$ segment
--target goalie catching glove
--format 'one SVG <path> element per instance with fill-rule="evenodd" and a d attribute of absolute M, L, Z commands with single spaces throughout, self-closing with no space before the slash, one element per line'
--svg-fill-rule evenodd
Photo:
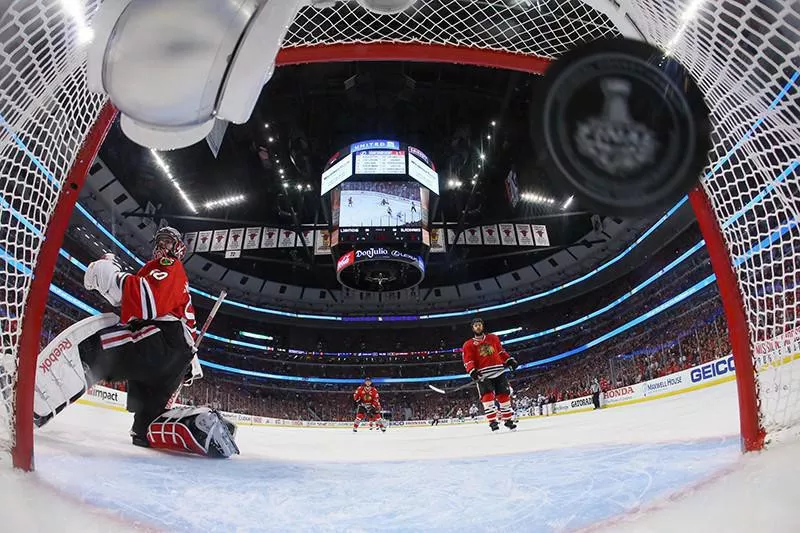
<path fill-rule="evenodd" d="M 88 290 L 96 290 L 112 305 L 116 307 L 121 305 L 123 294 L 123 281 L 129 274 L 123 273 L 120 268 L 114 261 L 114 254 L 106 254 L 100 259 L 89 264 L 84 275 L 84 287 Z"/>
<path fill-rule="evenodd" d="M 218 411 L 205 407 L 177 407 L 165 412 L 154 420 L 148 427 L 146 442 L 134 436 L 134 444 L 160 449 L 189 453 L 216 458 L 227 458 L 240 452 L 234 440 L 236 432 L 236 425 L 227 420 Z"/>

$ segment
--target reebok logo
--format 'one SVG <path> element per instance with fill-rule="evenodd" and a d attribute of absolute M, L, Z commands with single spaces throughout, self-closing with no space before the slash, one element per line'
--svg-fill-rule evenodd
<path fill-rule="evenodd" d="M 64 351 L 72 348 L 73 346 L 69 339 L 65 339 L 57 345 L 40 364 L 39 367 L 42 373 L 47 373 L 55 362 L 56 363 L 60 358 Z"/>

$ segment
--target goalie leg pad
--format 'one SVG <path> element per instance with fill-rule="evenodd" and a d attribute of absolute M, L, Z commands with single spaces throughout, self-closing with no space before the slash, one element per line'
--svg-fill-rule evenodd
<path fill-rule="evenodd" d="M 226 458 L 240 453 L 235 441 L 236 425 L 222 417 L 217 411 L 206 407 L 178 407 L 165 412 L 149 425 L 147 433 L 147 439 L 151 447 L 155 448 L 188 453 L 215 458 Z"/>
<path fill-rule="evenodd" d="M 85 368 L 80 356 L 79 344 L 96 333 L 119 322 L 119 316 L 109 313 L 90 317 L 75 323 L 53 339 L 37 357 L 37 365 L 34 394 L 34 422 L 37 427 L 41 427 L 67 406 L 82 396 L 88 388 L 94 384 L 91 377 L 87 377 Z"/>

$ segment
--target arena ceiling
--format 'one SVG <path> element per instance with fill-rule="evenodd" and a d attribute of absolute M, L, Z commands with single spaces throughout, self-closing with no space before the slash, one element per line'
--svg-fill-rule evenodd
<path fill-rule="evenodd" d="M 99 155 L 141 206 L 151 203 L 159 215 L 184 232 L 249 225 L 327 224 L 318 189 L 322 169 L 332 154 L 345 145 L 362 139 L 391 138 L 417 145 L 432 157 L 440 173 L 441 195 L 433 219 L 473 225 L 508 221 L 546 223 L 554 248 L 572 245 L 592 229 L 591 215 L 573 203 L 567 210 L 560 209 L 567 199 L 556 193 L 537 166 L 536 152 L 529 139 L 528 111 L 537 76 L 517 72 L 448 64 L 389 62 L 311 64 L 279 68 L 265 88 L 249 123 L 229 126 L 216 159 L 205 142 L 180 150 L 159 154 L 199 212 L 193 214 L 150 152 L 128 140 L 115 124 Z M 510 271 L 549 255 L 554 249 L 502 251 L 488 247 L 459 247 L 449 254 L 431 254 L 425 284 L 429 286 L 480 279 Z M 326 288 L 338 287 L 330 257 L 314 256 L 299 249 L 275 249 L 245 253 L 241 259 L 225 260 L 215 255 L 215 260 L 245 273 L 283 283 Z M 518 170 L 521 190 L 555 198 L 556 204 L 543 205 L 522 202 L 513 210 L 506 197 L 504 181 L 511 168 Z M 204 210 L 202 203 L 239 193 L 246 198 L 240 205 Z M 463 185 L 457 189 L 448 185 L 455 179 Z"/>

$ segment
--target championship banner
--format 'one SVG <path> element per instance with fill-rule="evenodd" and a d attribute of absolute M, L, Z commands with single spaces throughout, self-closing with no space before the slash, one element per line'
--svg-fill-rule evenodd
<path fill-rule="evenodd" d="M 312 229 L 302 230 L 302 236 L 305 242 L 305 245 L 309 247 L 314 248 L 314 243 L 315 231 Z M 297 243 L 297 247 L 303 246 L 303 241 L 298 236 Z"/>
<path fill-rule="evenodd" d="M 277 247 L 278 241 L 278 234 L 279 230 L 276 228 L 267 228 L 269 227 L 263 229 L 261 244 L 261 248 L 273 248 Z"/>
<path fill-rule="evenodd" d="M 227 240 L 228 230 L 214 230 L 211 245 L 211 252 L 217 252 L 225 250 Z"/>
<path fill-rule="evenodd" d="M 236 229 L 232 229 L 229 231 L 227 247 L 226 250 L 241 250 L 244 234 L 245 228 L 238 228 Z"/>
<path fill-rule="evenodd" d="M 479 228 L 466 228 L 463 233 L 467 245 L 482 245 L 481 233 Z"/>
<path fill-rule="evenodd" d="M 518 242 L 520 246 L 534 246 L 534 242 L 532 233 L 531 228 L 529 224 L 516 224 L 516 230 Z"/>
<path fill-rule="evenodd" d="M 280 230 L 278 240 L 278 248 L 291 247 L 295 247 L 297 239 L 295 231 L 289 230 L 284 229 Z"/>
<path fill-rule="evenodd" d="M 448 236 L 447 243 L 450 245 L 461 245 L 465 244 L 465 236 L 463 232 L 459 234 L 458 241 L 456 242 L 455 234 L 455 230 L 448 229 Z"/>
<path fill-rule="evenodd" d="M 517 242 L 515 229 L 513 224 L 507 223 L 503 224 L 499 224 L 499 229 L 500 237 L 502 245 L 507 246 L 516 246 Z"/>
<path fill-rule="evenodd" d="M 536 246 L 541 246 L 546 247 L 550 246 L 549 236 L 548 235 L 546 226 L 542 225 L 532 225 L 532 229 L 534 241 Z"/>
<path fill-rule="evenodd" d="M 315 255 L 321 255 L 330 254 L 331 252 L 330 234 L 328 230 L 316 230 L 316 237 L 314 243 L 314 251 Z"/>
<path fill-rule="evenodd" d="M 259 248 L 261 233 L 262 228 L 258 227 L 251 227 L 246 229 L 244 238 L 243 247 L 246 250 L 257 249 Z"/>
<path fill-rule="evenodd" d="M 212 231 L 202 231 L 199 232 L 196 246 L 195 251 L 198 252 L 209 252 L 213 233 Z"/>
<path fill-rule="evenodd" d="M 198 236 L 197 232 L 191 232 L 184 235 L 184 240 L 186 247 L 186 253 L 192 253 L 195 251 L 195 247 L 197 242 L 197 236 Z"/>
<path fill-rule="evenodd" d="M 442 253 L 446 251 L 446 248 L 444 238 L 444 232 L 442 228 L 431 228 L 430 233 L 430 253 Z"/>
<path fill-rule="evenodd" d="M 481 227 L 483 237 L 483 241 L 485 245 L 500 245 L 500 237 L 498 231 L 497 225 L 488 225 Z"/>

